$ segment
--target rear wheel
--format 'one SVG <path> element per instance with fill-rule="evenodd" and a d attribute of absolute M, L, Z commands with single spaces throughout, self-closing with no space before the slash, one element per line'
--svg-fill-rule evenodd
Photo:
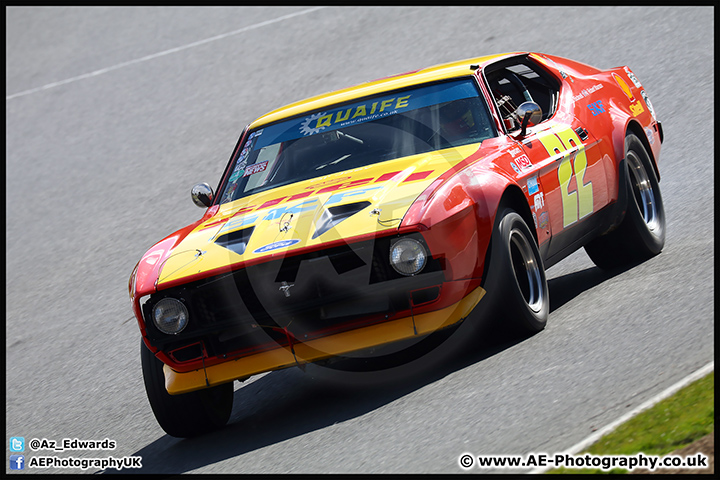
<path fill-rule="evenodd" d="M 617 229 L 594 240 L 585 246 L 586 251 L 595 264 L 602 269 L 610 269 L 645 260 L 661 252 L 665 241 L 665 215 L 663 202 L 658 182 L 649 156 L 642 143 L 636 135 L 629 133 L 626 137 L 625 146 L 626 152 L 625 156 L 628 172 L 626 185 L 628 200 L 627 208 L 624 220 Z"/>
<path fill-rule="evenodd" d="M 149 402 L 159 424 L 168 435 L 184 438 L 193 437 L 220 428 L 226 424 L 230 416 L 232 410 L 234 391 L 232 382 L 201 390 L 178 395 L 170 395 L 165 388 L 165 381 L 163 371 L 163 364 L 148 348 L 141 340 L 141 359 L 144 381 Z"/>
<path fill-rule="evenodd" d="M 492 237 L 490 256 L 487 276 L 484 286 L 490 298 L 487 299 L 491 313 L 505 319 L 509 328 L 515 333 L 533 334 L 545 328 L 549 311 L 549 292 L 542 260 L 534 237 L 522 217 L 512 209 L 506 209 L 500 213 L 500 219 Z"/>

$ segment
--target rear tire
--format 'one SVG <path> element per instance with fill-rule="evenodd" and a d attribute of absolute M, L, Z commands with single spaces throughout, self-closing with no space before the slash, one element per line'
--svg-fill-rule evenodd
<path fill-rule="evenodd" d="M 545 329 L 549 312 L 549 291 L 544 268 L 537 244 L 534 237 L 522 217 L 512 209 L 506 209 L 498 214 L 500 219 L 492 236 L 489 265 L 484 286 L 489 296 L 487 307 L 491 315 L 504 318 L 511 333 L 533 334 Z"/>
<path fill-rule="evenodd" d="M 232 382 L 205 389 L 178 395 L 170 395 L 165 388 L 165 381 L 162 364 L 141 340 L 141 359 L 144 381 L 149 402 L 156 418 L 163 430 L 170 436 L 182 438 L 194 437 L 222 427 L 227 423 L 232 410 L 234 391 Z"/>
<path fill-rule="evenodd" d="M 629 133 L 625 140 L 625 156 L 627 168 L 626 185 L 628 199 L 625 217 L 619 227 L 613 231 L 595 239 L 585 246 L 586 252 L 597 266 L 606 270 L 640 262 L 658 254 L 664 246 L 666 225 L 663 201 L 658 182 L 649 156 L 642 143 L 636 135 Z"/>

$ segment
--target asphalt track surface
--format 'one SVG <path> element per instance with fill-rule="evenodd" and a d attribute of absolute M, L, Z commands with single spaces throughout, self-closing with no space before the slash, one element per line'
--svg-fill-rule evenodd
<path fill-rule="evenodd" d="M 143 468 L 128 473 L 324 473 L 461 472 L 458 456 L 562 451 L 711 361 L 714 355 L 714 12 L 712 8 L 363 8 L 359 7 L 195 8 L 22 8 L 6 8 L 6 303 L 6 436 L 58 440 L 69 438 L 117 441 L 113 451 L 32 452 L 25 448 L 26 460 L 42 455 L 82 458 L 141 456 Z M 155 421 L 145 396 L 140 367 L 138 327 L 131 315 L 126 283 L 133 267 L 148 246 L 203 214 L 189 199 L 190 186 L 204 180 L 215 186 L 243 126 L 266 111 L 308 96 L 445 61 L 514 50 L 531 50 L 560 55 L 604 68 L 629 64 L 648 92 L 666 132 L 660 164 L 668 225 L 666 247 L 658 257 L 611 276 L 596 269 L 582 249 L 548 271 L 552 302 L 548 328 L 525 340 L 486 339 L 439 367 L 420 361 L 406 374 L 387 382 L 382 375 L 350 374 L 331 379 L 320 370 L 294 368 L 257 377 L 238 388 L 230 424 L 224 430 L 188 441 L 166 436 Z M 99 470 L 49 468 L 32 472 L 92 473 Z"/>

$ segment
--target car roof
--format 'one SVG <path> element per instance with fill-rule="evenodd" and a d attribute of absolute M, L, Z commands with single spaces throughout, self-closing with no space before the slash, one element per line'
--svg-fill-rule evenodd
<path fill-rule="evenodd" d="M 472 58 L 446 63 L 383 78 L 301 100 L 272 111 L 260 117 L 249 125 L 249 129 L 253 129 L 311 111 L 325 108 L 363 97 L 440 80 L 473 75 L 474 69 L 470 69 L 470 65 L 476 65 L 481 68 L 495 60 L 528 52 L 513 52 Z"/>

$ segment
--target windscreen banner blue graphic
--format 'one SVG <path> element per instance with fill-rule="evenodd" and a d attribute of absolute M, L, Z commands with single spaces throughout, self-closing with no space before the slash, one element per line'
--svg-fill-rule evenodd
<path fill-rule="evenodd" d="M 257 150 L 265 146 L 320 133 L 324 133 L 361 123 L 375 120 L 391 115 L 456 100 L 479 96 L 477 90 L 472 79 L 464 80 L 438 84 L 379 97 L 329 110 L 270 126 L 251 134 L 249 141 L 255 141 L 250 150 Z"/>

